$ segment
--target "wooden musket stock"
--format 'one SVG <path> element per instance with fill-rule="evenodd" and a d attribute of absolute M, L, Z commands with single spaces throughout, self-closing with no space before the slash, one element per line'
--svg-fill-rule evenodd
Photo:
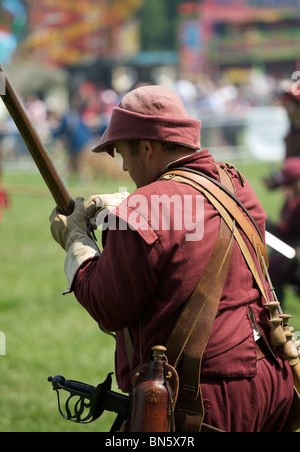
<path fill-rule="evenodd" d="M 74 206 L 74 202 L 70 194 L 56 168 L 53 161 L 50 156 L 35 127 L 28 114 L 20 98 L 11 83 L 2 65 L 0 63 L 0 73 L 4 78 L 4 89 L 2 94 L 0 91 L 0 96 L 18 129 L 33 158 L 60 211 L 63 215 L 69 215 L 73 212 Z"/>

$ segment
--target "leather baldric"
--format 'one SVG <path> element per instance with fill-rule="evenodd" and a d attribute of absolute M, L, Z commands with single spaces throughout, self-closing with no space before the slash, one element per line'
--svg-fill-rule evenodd
<path fill-rule="evenodd" d="M 262 255 L 267 268 L 269 262 L 267 252 L 261 236 L 261 233 L 255 221 L 249 212 L 230 189 L 230 186 L 222 176 L 222 184 L 202 173 L 197 173 L 187 169 L 175 169 L 164 174 L 161 179 L 170 179 L 190 185 L 200 191 L 211 201 L 213 198 L 217 200 L 219 204 L 223 206 L 231 217 L 234 218 L 247 237 L 250 243 L 254 248 L 256 253 L 257 251 L 256 247 L 259 246 Z M 227 173 L 226 171 L 219 167 L 220 176 Z M 261 268 L 265 268 L 262 261 Z"/>
<path fill-rule="evenodd" d="M 225 282 L 225 278 L 227 274 L 233 245 L 233 239 L 234 221 L 232 220 L 231 228 L 228 228 L 225 221 L 221 218 L 218 236 L 211 258 L 205 270 L 192 295 L 187 302 L 169 338 L 167 346 L 168 352 L 168 359 L 176 368 L 186 345 L 190 339 L 194 330 L 196 329 L 197 323 L 200 319 L 200 315 L 203 312 L 205 305 L 208 306 L 208 301 L 214 294 L 213 302 L 216 298 L 216 293 L 220 296 L 215 306 L 215 311 L 218 307 Z M 205 324 L 208 324 L 206 318 Z M 205 317 L 202 314 L 202 319 Z M 225 178 L 224 182 L 227 183 Z"/>
<path fill-rule="evenodd" d="M 221 217 L 218 237 L 210 260 L 193 293 L 186 303 L 172 331 L 167 343 L 168 357 L 170 363 L 179 368 L 181 384 L 176 410 L 176 425 L 178 431 L 187 432 L 201 431 L 204 416 L 204 412 L 200 381 L 202 358 L 208 342 L 219 306 L 230 265 L 233 248 L 234 238 L 236 239 L 252 273 L 263 291 L 264 287 L 248 248 L 237 229 L 236 224 L 242 229 L 255 251 L 268 263 L 266 251 L 254 221 L 235 196 L 235 190 L 233 182 L 226 170 L 219 168 L 221 184 L 208 178 L 204 175 L 192 173 L 183 169 L 175 169 L 163 175 L 160 180 L 172 180 L 190 185 L 202 193 L 218 211 Z M 251 222 L 251 224 L 239 208 L 241 206 Z"/>
<path fill-rule="evenodd" d="M 221 218 L 218 236 L 210 260 L 193 293 L 186 303 L 172 331 L 167 343 L 168 359 L 171 364 L 179 368 L 180 376 L 180 389 L 175 414 L 176 430 L 183 432 L 193 432 L 200 431 L 203 423 L 204 411 L 200 382 L 200 375 L 202 359 L 206 346 L 208 342 L 219 305 L 229 268 L 233 249 L 233 240 L 234 220 L 231 221 L 231 229 L 227 226 L 225 221 Z M 222 173 L 222 179 L 229 189 L 233 190 L 230 179 Z"/>
<path fill-rule="evenodd" d="M 262 280 L 262 276 L 266 276 L 269 261 L 265 245 L 262 240 L 260 231 L 254 220 L 248 211 L 231 191 L 229 196 L 228 182 L 224 178 L 224 172 L 230 178 L 227 172 L 221 168 L 218 168 L 223 185 L 201 173 L 195 173 L 188 170 L 176 169 L 164 174 L 160 179 L 171 180 L 177 182 L 184 183 L 191 186 L 203 194 L 216 209 L 227 225 L 232 231 L 247 264 L 253 276 L 266 303 L 268 303 L 268 297 L 265 290 L 265 286 Z M 258 258 L 262 275 L 259 272 L 246 244 L 244 239 L 237 228 L 232 229 L 232 219 L 234 219 L 244 233 Z M 242 213 L 239 207 L 241 206 L 246 216 Z"/>
<path fill-rule="evenodd" d="M 233 247 L 233 236 L 223 220 L 221 220 L 218 238 L 214 248 L 212 256 L 196 288 L 191 297 L 187 302 L 167 342 L 167 355 L 170 363 L 174 363 L 174 367 L 178 369 L 180 376 L 180 390 L 175 412 L 176 431 L 187 432 L 193 432 L 200 431 L 204 417 L 204 410 L 200 382 L 200 375 L 202 358 L 207 345 L 218 309 L 230 264 Z"/>

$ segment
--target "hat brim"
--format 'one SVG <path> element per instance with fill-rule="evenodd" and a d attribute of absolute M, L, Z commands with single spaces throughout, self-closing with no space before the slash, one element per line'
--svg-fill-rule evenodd
<path fill-rule="evenodd" d="M 186 118 L 153 116 L 144 115 L 116 107 L 113 111 L 109 125 L 99 141 L 92 150 L 94 153 L 106 152 L 114 157 L 114 143 L 123 140 L 135 140 L 139 139 L 150 140 L 155 140 L 165 142 L 170 142 L 189 147 L 196 150 L 201 148 L 200 139 L 201 121 L 190 118 Z"/>

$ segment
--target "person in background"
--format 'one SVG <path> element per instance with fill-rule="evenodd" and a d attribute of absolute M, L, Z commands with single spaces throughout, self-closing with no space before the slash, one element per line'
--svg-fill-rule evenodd
<path fill-rule="evenodd" d="M 293 90 L 291 90 L 281 95 L 281 102 L 286 110 L 288 117 L 290 121 L 290 129 L 285 139 L 286 149 L 286 153 L 285 158 L 296 157 L 300 157 L 300 91 L 298 94 Z"/>
<path fill-rule="evenodd" d="M 287 113 L 289 119 L 290 125 L 290 129 L 288 133 L 285 138 L 285 155 L 284 160 L 285 160 L 291 157 L 300 157 L 300 92 L 298 95 L 294 90 L 290 90 L 285 92 L 280 95 L 280 100 L 282 105 L 285 109 Z M 281 178 L 282 176 L 281 171 L 277 171 L 275 170 L 268 176 L 263 179 L 264 182 L 268 189 L 272 190 L 278 188 L 281 184 Z"/>
<path fill-rule="evenodd" d="M 2 219 L 2 210 L 5 208 L 9 207 L 10 203 L 9 197 L 5 189 L 3 188 L 1 179 L 2 177 L 2 162 L 1 145 L 1 141 L 0 144 L 0 223 Z"/>
<path fill-rule="evenodd" d="M 82 154 L 86 149 L 90 148 L 93 136 L 91 131 L 87 125 L 82 120 L 78 111 L 72 108 L 72 102 L 70 108 L 64 114 L 58 114 L 58 112 L 53 109 L 49 112 L 49 117 L 52 125 L 51 132 L 54 139 L 58 138 L 62 138 L 69 156 L 69 174 L 76 177 L 80 175 L 80 158 Z"/>
<path fill-rule="evenodd" d="M 276 223 L 272 223 L 269 219 L 267 222 L 267 228 L 269 232 L 292 247 L 297 248 L 300 246 L 300 157 L 290 157 L 285 162 L 283 169 L 280 174 L 279 181 L 279 185 L 284 192 L 285 200 L 281 213 L 280 220 Z M 295 287 L 297 293 L 300 295 L 300 288 L 299 255 L 294 260 L 290 260 L 281 254 L 273 251 L 270 256 L 270 267 L 269 271 L 273 284 L 275 287 L 279 300 L 283 305 L 285 297 L 284 294 L 284 289 L 287 285 L 291 285 Z"/>

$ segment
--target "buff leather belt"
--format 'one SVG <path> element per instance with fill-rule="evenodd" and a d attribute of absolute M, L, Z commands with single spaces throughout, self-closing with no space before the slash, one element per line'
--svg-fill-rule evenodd
<path fill-rule="evenodd" d="M 171 180 L 189 185 L 201 192 L 216 209 L 219 213 L 221 218 L 219 233 L 211 258 L 193 293 L 186 303 L 172 331 L 167 344 L 167 353 L 169 361 L 175 367 L 180 366 L 180 377 L 181 385 L 175 413 L 176 425 L 179 430 L 187 432 L 200 431 L 204 417 L 204 410 L 200 382 L 200 377 L 202 358 L 211 333 L 213 325 L 218 309 L 230 264 L 232 254 L 234 237 L 238 243 L 245 259 L 265 299 L 266 297 L 264 287 L 246 243 L 237 229 L 236 224 L 240 226 L 254 249 L 258 257 L 265 260 L 262 269 L 268 265 L 268 257 L 259 231 L 251 216 L 236 197 L 233 181 L 225 168 L 219 167 L 221 184 L 205 175 L 191 172 L 185 168 L 174 169 L 161 176 L 160 180 Z M 258 360 L 265 356 L 261 344 L 257 344 L 256 351 Z M 238 206 L 245 212 L 245 216 Z"/>

